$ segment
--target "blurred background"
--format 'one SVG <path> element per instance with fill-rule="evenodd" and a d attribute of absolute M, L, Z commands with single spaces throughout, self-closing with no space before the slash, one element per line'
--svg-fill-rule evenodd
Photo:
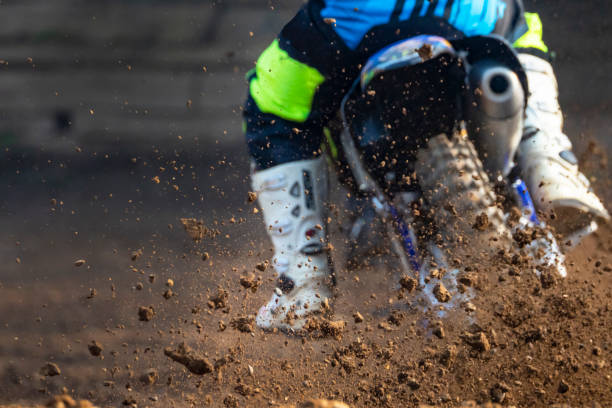
<path fill-rule="evenodd" d="M 75 0 L 3 0 L 1 4 L 0 25 L 1 63 L 0 142 L 1 150 L 70 153 L 76 145 L 91 150 L 143 152 L 147 147 L 173 145 L 179 135 L 183 137 L 181 146 L 188 149 L 202 144 L 232 146 L 241 143 L 240 124 L 240 105 L 245 93 L 244 73 L 253 66 L 258 55 L 302 3 L 298 0 L 222 0 L 218 1 L 176 0 L 105 0 L 85 4 Z M 575 106 L 610 109 L 601 105 L 611 93 L 607 66 L 612 52 L 609 46 L 610 20 L 602 17 L 610 6 L 606 2 L 594 0 L 584 2 L 527 0 L 527 9 L 541 11 L 547 41 L 558 56 L 558 69 L 564 106 L 569 117 Z M 593 120 L 601 122 L 604 115 L 594 115 Z"/>
<path fill-rule="evenodd" d="M 164 345 L 154 328 L 137 321 L 136 305 L 155 304 L 162 319 L 170 319 L 172 328 L 190 308 L 203 302 L 208 291 L 237 277 L 232 268 L 247 269 L 264 259 L 269 248 L 260 218 L 246 201 L 249 167 L 241 129 L 241 106 L 246 90 L 245 73 L 303 2 L 296 0 L 105 0 L 84 2 L 76 0 L 0 0 L 0 403 L 21 399 L 34 400 L 66 386 L 85 397 L 105 395 L 120 402 L 123 397 L 108 384 L 110 365 L 92 361 L 84 344 L 99 338 L 137 367 L 132 350 Z M 612 56 L 610 6 L 608 1 L 527 0 L 527 10 L 541 12 L 547 44 L 557 53 L 556 66 L 567 129 L 586 170 L 608 203 L 612 197 L 606 157 L 611 141 Z M 219 230 L 218 238 L 194 245 L 181 229 L 180 217 L 194 217 Z M 43 379 L 36 372 L 45 361 L 56 361 L 64 371 L 58 379 Z M 161 296 L 167 278 L 173 278 L 181 300 L 167 302 Z M 253 312 L 268 294 L 258 294 L 248 300 L 245 308 Z M 136 250 L 143 250 L 141 259 L 131 259 Z M 87 260 L 84 266 L 74 267 L 77 259 Z M 202 252 L 210 253 L 210 260 L 202 261 Z M 137 329 L 127 334 L 125 327 Z"/>

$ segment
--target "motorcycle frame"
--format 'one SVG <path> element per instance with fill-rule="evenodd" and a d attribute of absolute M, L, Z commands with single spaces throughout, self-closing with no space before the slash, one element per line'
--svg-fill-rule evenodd
<path fill-rule="evenodd" d="M 414 277 L 418 281 L 423 262 L 413 225 L 412 220 L 405 220 L 397 209 L 390 201 L 377 182 L 366 169 L 351 133 L 349 122 L 346 115 L 346 106 L 351 96 L 359 86 L 364 87 L 363 76 L 355 80 L 350 90 L 346 94 L 341 102 L 340 113 L 342 128 L 339 138 L 347 164 L 350 168 L 359 192 L 369 198 L 377 213 L 385 223 L 394 253 L 398 256 L 403 274 Z M 538 218 L 536 209 L 527 187 L 522 179 L 516 177 L 509 179 L 514 200 L 521 210 L 527 217 L 526 222 L 532 225 L 543 225 Z M 519 77 L 526 91 L 524 94 L 528 94 L 524 73 L 520 71 Z M 446 49 L 442 49 L 436 56 L 449 51 Z M 468 52 L 462 51 L 458 55 L 463 57 Z M 462 129 L 466 129 L 463 120 L 460 125 Z"/>

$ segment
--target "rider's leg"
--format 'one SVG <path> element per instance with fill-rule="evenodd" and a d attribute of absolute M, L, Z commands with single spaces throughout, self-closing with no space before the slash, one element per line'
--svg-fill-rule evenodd
<path fill-rule="evenodd" d="M 557 83 L 551 65 L 545 60 L 534 55 L 520 54 L 519 58 L 527 74 L 530 92 L 525 116 L 524 135 L 517 154 L 517 161 L 537 207 L 547 213 L 554 211 L 559 221 L 564 227 L 565 232 L 572 232 L 588 225 L 592 219 L 608 219 L 609 215 L 601 202 L 591 189 L 588 179 L 579 171 L 576 158 L 572 152 L 572 145 L 569 139 L 562 131 L 563 118 L 558 101 Z"/>
<path fill-rule="evenodd" d="M 324 126 L 336 110 L 342 93 L 333 72 L 341 62 L 336 61 L 342 56 L 313 24 L 307 11 L 303 9 L 283 30 L 280 36 L 263 52 L 250 76 L 249 96 L 244 113 L 248 146 L 253 162 L 252 186 L 257 193 L 267 232 L 274 246 L 272 265 L 277 276 L 277 286 L 269 302 L 258 311 L 257 324 L 262 328 L 300 329 L 310 315 L 322 311 L 327 305 L 332 293 L 333 278 L 326 233 L 327 163 L 320 150 Z"/>
<path fill-rule="evenodd" d="M 557 83 L 551 64 L 545 59 L 549 50 L 542 39 L 542 23 L 538 15 L 533 13 L 525 13 L 528 31 L 513 44 L 518 49 L 519 57 L 527 76 L 530 94 L 527 102 L 523 138 L 519 147 L 516 158 L 528 187 L 538 208 L 546 213 L 555 212 L 557 216 L 553 222 L 565 233 L 571 233 L 589 225 L 593 219 L 605 220 L 609 219 L 608 213 L 599 199 L 594 193 L 587 178 L 579 171 L 576 158 L 572 152 L 572 145 L 569 139 L 563 132 L 563 116 L 559 105 Z"/>
<path fill-rule="evenodd" d="M 267 231 L 273 243 L 275 251 L 272 264 L 278 276 L 277 286 L 269 302 L 261 308 L 257 316 L 257 324 L 263 328 L 300 328 L 304 323 L 307 315 L 321 310 L 327 299 L 331 298 L 331 286 L 333 282 L 332 270 L 328 256 L 326 230 L 325 201 L 327 197 L 327 165 L 324 157 L 313 159 L 296 161 L 279 165 L 255 172 L 252 177 L 253 188 L 258 194 L 259 204 L 262 209 Z"/>

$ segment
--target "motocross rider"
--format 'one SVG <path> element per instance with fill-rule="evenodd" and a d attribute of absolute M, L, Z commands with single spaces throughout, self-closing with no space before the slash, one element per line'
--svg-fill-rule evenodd
<path fill-rule="evenodd" d="M 495 34 L 502 36 L 515 48 L 527 75 L 530 92 L 525 113 L 523 137 L 515 160 L 539 210 L 572 211 L 585 219 L 609 217 L 606 210 L 577 166 L 571 143 L 562 130 L 563 119 L 558 102 L 557 84 L 549 58 L 548 48 L 542 40 L 542 24 L 538 14 L 525 12 L 521 0 L 309 0 L 259 58 L 254 69 L 248 74 L 249 93 L 244 110 L 246 137 L 253 164 L 252 187 L 257 193 L 267 230 L 275 249 L 272 265 L 278 277 L 277 286 L 269 302 L 260 309 L 255 322 L 263 329 L 300 329 L 310 314 L 320 312 L 332 297 L 333 273 L 329 259 L 326 231 L 327 218 L 324 207 L 327 189 L 327 165 L 320 148 L 328 121 L 336 114 L 342 99 L 368 57 L 385 46 L 400 40 L 422 34 L 435 35 L 451 39 L 469 36 Z"/>

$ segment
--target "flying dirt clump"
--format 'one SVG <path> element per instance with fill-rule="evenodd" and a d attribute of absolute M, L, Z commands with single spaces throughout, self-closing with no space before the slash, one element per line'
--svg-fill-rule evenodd
<path fill-rule="evenodd" d="M 143 250 L 141 249 L 136 250 L 132 251 L 130 257 L 132 261 L 135 261 L 142 256 Z"/>
<path fill-rule="evenodd" d="M 332 321 L 320 316 L 315 316 L 307 320 L 303 330 L 307 333 L 314 337 L 322 337 L 320 338 L 331 337 L 339 341 L 342 337 L 342 334 L 346 326 L 346 322 L 341 320 L 337 321 Z"/>
<path fill-rule="evenodd" d="M 474 334 L 466 332 L 462 337 L 465 342 L 469 345 L 476 350 L 481 351 L 490 351 L 491 347 L 490 343 L 486 335 L 482 332 L 474 333 Z"/>
<path fill-rule="evenodd" d="M 417 52 L 419 56 L 424 62 L 432 58 L 433 58 L 433 49 L 431 45 L 429 44 L 424 44 L 424 45 L 420 47 L 421 48 L 414 50 Z"/>
<path fill-rule="evenodd" d="M 219 288 L 216 294 L 210 297 L 207 303 L 208 306 L 213 309 L 221 309 L 227 307 L 228 303 L 229 294 L 226 290 Z"/>
<path fill-rule="evenodd" d="M 210 361 L 204 357 L 197 355 L 195 351 L 193 350 L 182 341 L 178 346 L 176 350 L 174 350 L 170 347 L 164 348 L 164 354 L 173 360 L 183 365 L 191 372 L 195 374 L 200 375 L 211 373 L 214 368 Z"/>
<path fill-rule="evenodd" d="M 140 306 L 138 310 L 138 314 L 140 322 L 141 321 L 149 321 L 154 317 L 155 313 L 153 306 Z"/>
<path fill-rule="evenodd" d="M 407 276 L 402 276 L 400 280 L 400 284 L 402 288 L 406 290 L 410 293 L 411 292 L 416 288 L 418 284 L 417 280 L 411 277 Z"/>
<path fill-rule="evenodd" d="M 192 218 L 181 218 L 180 221 L 188 235 L 189 235 L 191 239 L 197 242 L 202 240 L 205 237 L 211 238 L 215 238 L 220 232 L 218 230 L 210 229 L 203 225 L 203 221 Z"/>
<path fill-rule="evenodd" d="M 142 373 L 139 378 L 140 382 L 144 385 L 151 385 L 155 383 L 159 378 L 159 376 L 157 370 L 153 368 L 151 368 Z"/>
<path fill-rule="evenodd" d="M 440 354 L 439 358 L 439 362 L 444 366 L 448 368 L 450 368 L 453 364 L 458 354 L 457 347 L 454 345 L 450 345 L 446 347 L 446 349 Z"/>
<path fill-rule="evenodd" d="M 74 261 L 74 266 L 79 267 L 85 264 L 86 262 L 87 261 L 83 259 L 79 259 Z"/>
<path fill-rule="evenodd" d="M 60 375 L 61 371 L 58 365 L 54 363 L 50 362 L 45 363 L 42 367 L 41 366 L 40 373 L 41 375 L 50 377 Z"/>
<path fill-rule="evenodd" d="M 473 228 L 480 231 L 484 231 L 488 229 L 490 225 L 490 222 L 487 214 L 483 212 L 482 214 L 477 215 L 475 221 L 473 225 Z"/>
<path fill-rule="evenodd" d="M 451 299 L 451 295 L 450 293 L 442 283 L 438 283 L 434 288 L 433 292 L 437 300 L 441 302 L 447 302 Z"/>
<path fill-rule="evenodd" d="M 91 355 L 94 356 L 100 356 L 103 350 L 103 348 L 101 344 L 94 340 L 92 340 L 92 342 L 88 345 L 88 349 Z"/>
<path fill-rule="evenodd" d="M 246 289 L 250 289 L 254 294 L 262 283 L 263 283 L 261 277 L 256 277 L 254 273 L 250 273 L 239 277 L 241 286 L 245 288 Z"/>
<path fill-rule="evenodd" d="M 235 329 L 241 332 L 246 333 L 254 333 L 255 316 L 239 316 L 234 318 L 230 322 L 230 326 Z"/>

